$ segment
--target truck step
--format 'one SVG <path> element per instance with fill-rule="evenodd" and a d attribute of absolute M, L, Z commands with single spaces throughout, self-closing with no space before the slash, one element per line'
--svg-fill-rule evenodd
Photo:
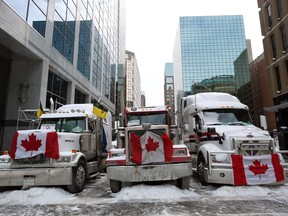
<path fill-rule="evenodd" d="M 92 173 L 89 177 L 89 180 L 95 179 L 100 176 L 100 173 L 98 172 L 93 174 Z"/>

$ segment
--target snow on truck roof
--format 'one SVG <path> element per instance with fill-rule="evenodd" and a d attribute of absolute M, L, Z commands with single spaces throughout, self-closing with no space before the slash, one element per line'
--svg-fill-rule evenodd
<path fill-rule="evenodd" d="M 248 106 L 240 102 L 240 100 L 236 97 L 228 93 L 212 92 L 208 92 L 210 93 L 199 93 L 195 95 L 191 95 L 183 98 L 184 101 L 186 101 L 186 106 L 184 107 L 187 107 L 193 104 L 195 105 L 196 104 L 197 109 L 203 109 L 224 108 L 233 108 L 248 109 Z"/>
<path fill-rule="evenodd" d="M 95 114 L 93 112 L 93 104 L 67 104 L 69 105 L 64 105 L 59 108 L 55 111 L 54 112 L 46 113 L 41 115 L 41 118 L 51 118 L 68 117 L 80 117 L 87 116 L 91 118 L 97 118 Z"/>

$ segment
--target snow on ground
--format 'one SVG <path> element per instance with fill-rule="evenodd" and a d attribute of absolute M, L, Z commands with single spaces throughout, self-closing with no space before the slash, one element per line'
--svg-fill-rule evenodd
<path fill-rule="evenodd" d="M 0 205 L 17 205 L 21 204 L 24 205 L 37 204 L 41 205 L 50 204 L 56 204 L 60 203 L 67 202 L 77 199 L 74 195 L 60 188 L 52 188 L 38 187 L 34 187 L 36 188 L 31 188 L 27 190 L 18 190 L 8 191 L 0 193 Z"/>
<path fill-rule="evenodd" d="M 196 197 L 200 195 L 196 193 L 189 189 L 190 190 L 182 190 L 173 185 L 156 185 L 158 186 L 152 185 L 154 186 L 146 185 L 136 185 L 132 187 L 125 187 L 119 192 L 113 195 L 114 199 L 113 201 L 117 202 L 118 201 L 140 201 L 155 200 L 163 202 L 172 202 L 186 197 Z"/>
<path fill-rule="evenodd" d="M 166 184 L 162 185 L 145 185 L 141 184 L 128 187 L 124 187 L 120 192 L 113 194 L 108 189 L 107 194 L 111 194 L 102 198 L 92 198 L 90 200 L 80 195 L 71 194 L 64 190 L 65 189 L 50 187 L 36 187 L 25 190 L 19 190 L 7 191 L 0 193 L 0 205 L 35 205 L 58 204 L 66 204 L 79 202 L 81 203 L 85 200 L 85 204 L 97 203 L 97 199 L 102 203 L 133 202 L 156 202 L 174 202 L 193 199 L 198 199 L 204 197 L 211 196 L 219 198 L 220 197 L 230 199 L 245 199 L 245 197 L 250 199 L 254 197 L 263 197 L 267 199 L 279 198 L 282 197 L 287 200 L 288 198 L 288 185 L 266 187 L 264 186 L 246 186 L 238 187 L 230 186 L 214 187 L 212 186 L 204 187 L 200 190 L 191 188 L 188 190 L 182 190 L 173 185 Z"/>

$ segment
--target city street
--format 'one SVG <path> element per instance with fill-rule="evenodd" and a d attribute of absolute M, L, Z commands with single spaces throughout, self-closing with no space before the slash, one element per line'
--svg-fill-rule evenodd
<path fill-rule="evenodd" d="M 288 215 L 288 185 L 267 187 L 265 186 L 245 186 L 241 187 L 225 186 L 212 186 L 202 187 L 197 180 L 191 177 L 191 185 L 189 190 L 179 190 L 173 183 L 157 184 L 151 184 L 125 185 L 119 193 L 112 194 L 109 187 L 109 183 L 105 174 L 101 174 L 101 176 L 97 179 L 90 181 L 83 192 L 75 195 L 69 193 L 60 188 L 32 188 L 28 190 L 13 190 L 0 193 L 0 215 L 104 215 L 189 215 Z"/>

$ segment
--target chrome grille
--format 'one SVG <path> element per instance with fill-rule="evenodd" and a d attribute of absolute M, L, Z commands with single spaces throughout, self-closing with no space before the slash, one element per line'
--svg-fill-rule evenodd
<path fill-rule="evenodd" d="M 49 162 L 49 158 L 47 158 L 42 152 L 42 154 L 32 157 L 28 158 L 16 159 L 14 159 L 14 164 L 20 164 L 18 165 L 22 164 L 24 165 L 25 164 L 44 164 L 48 162 Z"/>

